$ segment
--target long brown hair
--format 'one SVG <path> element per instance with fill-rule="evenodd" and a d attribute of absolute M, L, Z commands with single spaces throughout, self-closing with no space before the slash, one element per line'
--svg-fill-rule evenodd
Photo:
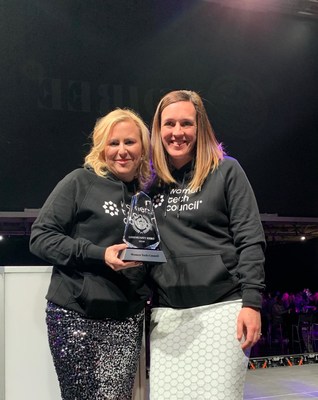
<path fill-rule="evenodd" d="M 168 154 L 164 148 L 161 137 L 161 116 L 164 109 L 171 104 L 182 101 L 189 101 L 194 105 L 196 112 L 197 136 L 196 148 L 194 158 L 195 165 L 193 177 L 188 186 L 189 189 L 194 191 L 201 187 L 209 173 L 214 171 L 218 167 L 219 163 L 224 157 L 224 152 L 221 145 L 217 140 L 213 129 L 209 120 L 202 100 L 197 92 L 186 90 L 178 90 L 167 93 L 161 100 L 158 105 L 153 119 L 151 141 L 153 152 L 153 165 L 158 178 L 165 183 L 169 184 L 176 181 L 172 176 L 169 166 L 169 158 Z"/>

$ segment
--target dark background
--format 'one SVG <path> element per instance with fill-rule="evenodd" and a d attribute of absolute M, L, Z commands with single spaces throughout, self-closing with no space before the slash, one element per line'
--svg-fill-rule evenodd
<path fill-rule="evenodd" d="M 287 216 L 318 216 L 318 138 L 317 131 L 318 45 L 318 21 L 298 16 L 225 7 L 207 1 L 161 0 L 93 0 L 1 0 L 0 42 L 1 88 L 0 110 L 1 120 L 0 147 L 0 211 L 18 211 L 27 208 L 39 208 L 53 187 L 66 173 L 82 164 L 84 155 L 88 151 L 89 135 L 97 118 L 119 105 L 135 108 L 149 124 L 159 98 L 170 89 L 184 88 L 199 91 L 206 101 L 206 106 L 219 140 L 223 142 L 229 154 L 238 158 L 248 175 L 256 193 L 261 213 L 276 213 Z"/>
<path fill-rule="evenodd" d="M 199 92 L 205 100 L 206 107 L 219 140 L 223 142 L 228 154 L 238 159 L 247 173 L 257 197 L 261 213 L 275 213 L 281 216 L 318 217 L 318 160 L 317 109 L 318 19 L 278 12 L 227 7 L 211 2 L 198 0 L 0 0 L 0 73 L 1 85 L 0 108 L 1 121 L 0 136 L 0 211 L 21 211 L 27 208 L 40 208 L 50 191 L 65 174 L 82 164 L 89 147 L 89 136 L 98 117 L 117 107 L 133 107 L 150 126 L 157 101 L 168 91 L 174 89 L 191 89 Z M 269 276 L 273 285 L 282 285 L 286 275 L 301 266 L 308 282 L 307 269 L 318 270 L 317 241 L 306 244 L 293 244 L 271 247 L 268 253 Z M 26 264 L 26 238 L 15 238 L 13 264 Z M 1 263 L 8 265 L 13 253 L 7 249 Z M 293 272 L 294 284 L 301 285 L 303 281 Z"/>

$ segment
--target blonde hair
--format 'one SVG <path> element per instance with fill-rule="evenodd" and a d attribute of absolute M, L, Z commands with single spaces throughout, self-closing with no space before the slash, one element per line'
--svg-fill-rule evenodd
<path fill-rule="evenodd" d="M 98 120 L 91 135 L 92 141 L 91 151 L 85 157 L 84 167 L 92 167 L 97 175 L 105 177 L 111 170 L 104 155 L 104 152 L 106 144 L 114 126 L 120 122 L 127 121 L 133 121 L 139 129 L 142 145 L 142 153 L 141 162 L 138 171 L 138 178 L 140 187 L 143 188 L 147 186 L 151 178 L 150 153 L 150 136 L 149 131 L 146 125 L 139 115 L 134 110 L 117 108 Z"/>
<path fill-rule="evenodd" d="M 164 109 L 171 104 L 182 101 L 189 101 L 194 105 L 196 112 L 197 136 L 196 146 L 194 158 L 194 173 L 191 181 L 189 182 L 188 187 L 191 190 L 197 190 L 202 186 L 209 173 L 214 171 L 218 167 L 219 163 L 224 157 L 224 152 L 221 145 L 217 140 L 214 132 L 206 112 L 202 99 L 196 92 L 187 90 L 176 90 L 168 93 L 161 99 L 157 107 L 153 120 L 151 141 L 153 152 L 153 165 L 156 173 L 160 180 L 167 184 L 176 182 L 170 171 L 169 164 L 170 166 L 168 154 L 164 148 L 161 137 L 161 116 Z"/>

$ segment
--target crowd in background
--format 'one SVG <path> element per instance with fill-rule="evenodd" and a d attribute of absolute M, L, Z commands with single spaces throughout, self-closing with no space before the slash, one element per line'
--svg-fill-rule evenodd
<path fill-rule="evenodd" d="M 318 291 L 312 292 L 309 288 L 305 288 L 297 292 L 279 292 L 281 291 L 272 292 L 268 291 L 263 294 L 262 315 L 262 342 L 269 346 L 275 346 L 277 343 L 282 349 L 282 341 L 286 344 L 284 351 L 291 353 L 295 351 L 295 342 L 296 328 L 301 336 L 305 330 L 302 328 L 305 326 L 309 328 L 318 323 Z M 313 350 L 311 349 L 306 349 L 306 340 L 302 339 L 302 347 L 298 347 L 296 351 L 303 350 Z"/>

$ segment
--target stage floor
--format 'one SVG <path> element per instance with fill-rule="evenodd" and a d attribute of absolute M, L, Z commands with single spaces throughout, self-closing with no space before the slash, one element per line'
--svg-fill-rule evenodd
<path fill-rule="evenodd" d="M 248 370 L 247 373 L 245 388 L 244 400 L 301 400 L 318 398 L 318 364 L 306 364 L 308 365 L 292 366 L 280 366 L 262 369 Z"/>

